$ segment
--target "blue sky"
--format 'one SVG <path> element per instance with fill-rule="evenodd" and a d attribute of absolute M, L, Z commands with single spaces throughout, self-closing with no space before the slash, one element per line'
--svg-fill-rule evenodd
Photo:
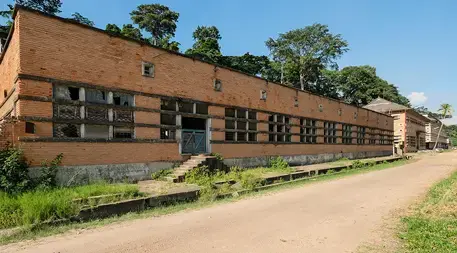
<path fill-rule="evenodd" d="M 130 0 L 63 0 L 61 16 L 69 17 L 73 12 L 78 12 L 94 21 L 97 27 L 104 28 L 107 23 L 115 23 L 119 25 L 131 22 L 129 14 L 137 5 L 147 3 L 161 3 L 180 13 L 175 40 L 179 41 L 183 51 L 192 45 L 192 33 L 198 25 L 214 25 L 218 27 L 223 37 L 221 43 L 223 55 L 239 55 L 247 52 L 260 55 L 269 53 L 264 42 L 270 37 L 276 37 L 279 33 L 313 24 L 317 22 L 329 25 L 330 29 L 333 33 L 339 33 L 349 42 L 350 50 L 339 61 L 340 67 L 355 65 L 371 65 L 377 67 L 378 75 L 399 87 L 402 94 L 410 97 L 418 105 L 422 105 L 436 111 L 441 103 L 451 103 L 457 110 L 457 86 L 454 82 L 457 78 L 457 48 L 457 14 L 457 1 L 451 0 L 319 0 L 284 0 L 280 1 L 262 0 L 235 0 L 225 1 L 203 0 L 162 0 L 158 1 Z M 4 7 L 13 0 L 0 0 L 0 7 Z M 457 117 L 452 121 L 457 123 Z"/>

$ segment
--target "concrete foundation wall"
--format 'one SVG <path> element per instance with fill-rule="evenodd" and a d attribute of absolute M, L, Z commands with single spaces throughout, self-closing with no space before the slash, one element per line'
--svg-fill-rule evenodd
<path fill-rule="evenodd" d="M 124 164 L 102 165 L 72 166 L 63 166 L 58 169 L 57 178 L 58 184 L 63 186 L 82 185 L 101 181 L 112 182 L 134 182 L 151 179 L 151 173 L 165 169 L 169 169 L 179 165 L 180 162 L 176 161 L 174 162 L 160 162 L 146 163 Z M 337 160 L 344 157 L 350 159 L 359 159 L 392 155 L 392 151 L 371 151 L 369 152 L 362 152 L 326 154 L 306 155 L 281 156 L 292 166 L 297 166 L 321 163 L 330 162 Z M 270 160 L 277 156 L 262 156 L 260 157 L 249 157 L 224 159 L 224 164 L 231 167 L 236 166 L 248 168 L 252 167 L 269 166 Z M 30 175 L 33 177 L 39 177 L 41 170 L 38 166 L 30 169 Z"/>
<path fill-rule="evenodd" d="M 375 151 L 363 152 L 341 153 L 314 154 L 312 155 L 304 155 L 282 156 L 289 164 L 291 166 L 299 166 L 306 165 L 329 162 L 335 161 L 339 159 L 344 157 L 350 159 L 360 159 L 376 157 L 385 156 L 390 156 L 394 153 L 391 149 L 390 151 Z M 224 163 L 229 166 L 252 167 L 269 166 L 270 163 L 270 159 L 277 157 L 275 156 L 265 156 L 261 157 L 252 157 L 238 158 L 224 159 Z"/>
<path fill-rule="evenodd" d="M 63 166 L 58 169 L 57 178 L 58 184 L 63 186 L 82 185 L 101 181 L 112 182 L 135 182 L 143 180 L 150 180 L 152 173 L 160 170 L 172 168 L 180 162 L 154 162 L 152 163 L 119 164 L 107 165 L 70 166 Z M 30 175 L 34 178 L 39 176 L 42 168 L 36 167 L 30 169 Z"/>

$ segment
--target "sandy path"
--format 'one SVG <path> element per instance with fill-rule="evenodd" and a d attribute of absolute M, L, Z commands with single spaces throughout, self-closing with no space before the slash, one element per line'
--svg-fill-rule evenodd
<path fill-rule="evenodd" d="M 352 252 L 361 244 L 378 236 L 375 231 L 383 222 L 383 217 L 396 208 L 405 207 L 422 194 L 434 183 L 448 175 L 457 167 L 457 153 L 453 152 L 426 157 L 415 163 L 395 168 L 353 176 L 337 180 L 312 184 L 251 199 L 247 199 L 232 203 L 223 204 L 200 210 L 179 213 L 167 216 L 125 222 L 83 232 L 79 234 L 74 231 L 63 235 L 9 245 L 0 247 L 0 252 L 126 252 L 130 253 L 143 252 L 318 252 Z"/>

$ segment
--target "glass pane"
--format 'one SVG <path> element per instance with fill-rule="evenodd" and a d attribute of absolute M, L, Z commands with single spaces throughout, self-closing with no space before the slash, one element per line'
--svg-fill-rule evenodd
<path fill-rule="evenodd" d="M 86 101 L 92 103 L 107 104 L 107 92 L 99 90 L 90 89 L 86 89 L 85 91 L 86 97 Z"/>
<path fill-rule="evenodd" d="M 114 92 L 113 95 L 113 101 L 114 105 L 127 106 L 133 106 L 133 95 L 126 94 L 122 93 Z"/>
<path fill-rule="evenodd" d="M 114 138 L 118 138 L 131 139 L 133 138 L 133 132 L 134 132 L 133 128 L 125 127 L 116 127 L 115 125 L 114 130 Z"/>
<path fill-rule="evenodd" d="M 105 125 L 85 125 L 85 138 L 95 138 L 108 139 L 109 137 L 109 126 Z"/>
<path fill-rule="evenodd" d="M 79 88 L 64 86 L 60 85 L 56 85 L 54 90 L 53 97 L 57 99 L 65 100 L 69 100 L 78 101 L 79 99 Z"/>

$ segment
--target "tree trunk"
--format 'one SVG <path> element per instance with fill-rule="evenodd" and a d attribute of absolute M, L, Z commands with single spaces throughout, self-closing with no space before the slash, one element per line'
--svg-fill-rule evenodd
<path fill-rule="evenodd" d="M 438 134 L 438 135 L 436 139 L 435 144 L 433 150 L 435 150 L 437 146 L 438 140 L 439 140 L 443 125 L 444 125 L 442 121 L 441 124 Z"/>
<path fill-rule="evenodd" d="M 301 90 L 305 90 L 305 83 L 304 76 L 301 72 L 300 75 L 300 84 Z"/>

